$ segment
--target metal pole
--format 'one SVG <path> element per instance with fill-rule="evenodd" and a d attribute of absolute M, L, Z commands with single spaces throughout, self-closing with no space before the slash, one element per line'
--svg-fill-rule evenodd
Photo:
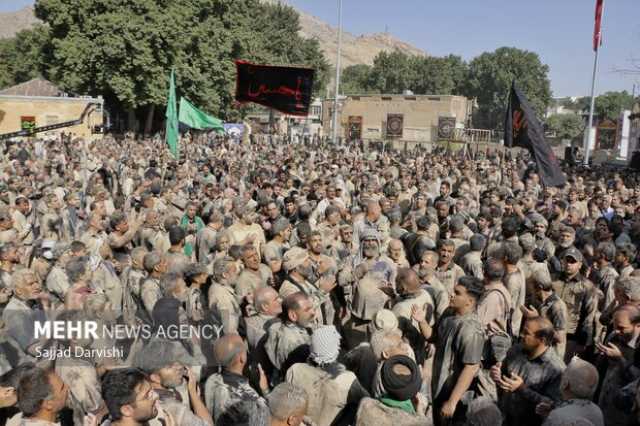
<path fill-rule="evenodd" d="M 334 104 L 333 119 L 333 130 L 332 135 L 333 143 L 337 145 L 338 139 L 338 113 L 340 78 L 341 58 L 342 36 L 342 0 L 338 0 L 338 18 L 339 22 L 338 35 L 338 46 L 337 50 L 336 71 L 335 94 Z"/>
<path fill-rule="evenodd" d="M 593 119 L 595 103 L 595 89 L 599 55 L 600 46 L 596 46 L 596 50 L 595 55 L 593 73 L 592 80 L 591 95 L 591 99 L 589 117 L 588 125 L 587 129 L 587 133 L 584 144 L 584 160 L 583 164 L 586 166 L 589 162 L 589 148 L 591 137 L 591 133 L 593 125 Z M 604 2 L 603 7 L 601 20 L 605 19 L 604 18 Z M 601 35 L 602 33 L 602 26 L 600 29 Z M 595 140 L 594 142 L 594 148 L 595 146 Z"/>

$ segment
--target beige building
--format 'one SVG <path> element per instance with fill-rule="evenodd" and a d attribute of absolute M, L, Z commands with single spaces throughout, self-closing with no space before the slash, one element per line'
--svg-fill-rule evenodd
<path fill-rule="evenodd" d="M 420 143 L 442 140 L 443 131 L 453 133 L 453 129 L 462 129 L 466 127 L 472 112 L 473 101 L 461 96 L 415 95 L 350 95 L 340 99 L 339 112 L 338 135 L 343 138 L 354 140 L 360 139 L 369 141 L 392 140 Z M 334 108 L 334 99 L 326 99 L 322 107 L 324 135 L 332 135 L 332 116 Z"/>
<path fill-rule="evenodd" d="M 41 127 L 80 119 L 88 104 L 96 104 L 95 108 L 91 113 L 86 115 L 84 121 L 80 124 L 35 134 L 42 138 L 55 137 L 62 132 L 90 140 L 101 138 L 102 134 L 94 132 L 97 127 L 102 128 L 103 124 L 103 99 L 88 97 L 70 97 L 48 81 L 40 79 L 35 79 L 0 91 L 0 135 L 16 132 L 24 129 Z"/>

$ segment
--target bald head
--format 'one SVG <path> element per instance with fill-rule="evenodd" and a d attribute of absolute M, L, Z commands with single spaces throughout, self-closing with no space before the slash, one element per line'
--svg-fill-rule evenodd
<path fill-rule="evenodd" d="M 390 250 L 401 250 L 403 247 L 403 245 L 401 241 L 397 239 L 391 239 L 389 242 L 388 246 Z"/>
<path fill-rule="evenodd" d="M 599 375 L 597 369 L 591 364 L 579 358 L 574 357 L 563 373 L 561 383 L 561 390 L 564 399 L 585 399 L 590 400 L 593 396 L 596 390 L 599 380 Z"/>
<path fill-rule="evenodd" d="M 263 287 L 256 290 L 254 294 L 254 307 L 258 313 L 269 315 L 279 315 L 282 311 L 282 305 L 277 291 L 271 287 Z"/>
<path fill-rule="evenodd" d="M 417 274 L 413 269 L 409 268 L 399 268 L 396 279 L 396 288 L 399 294 L 403 295 L 406 294 L 412 294 L 416 292 L 420 289 L 421 283 L 419 278 Z"/>
<path fill-rule="evenodd" d="M 246 362 L 246 355 L 247 349 L 245 343 L 239 335 L 235 334 L 228 334 L 218 339 L 214 344 L 213 350 L 215 358 L 219 365 L 225 368 L 230 368 L 241 365 L 242 368 Z"/>

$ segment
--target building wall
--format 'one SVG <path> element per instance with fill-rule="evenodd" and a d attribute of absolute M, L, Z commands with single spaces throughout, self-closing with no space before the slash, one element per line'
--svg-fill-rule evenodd
<path fill-rule="evenodd" d="M 21 130 L 21 117 L 35 117 L 36 127 L 74 120 L 79 118 L 89 102 L 102 102 L 102 99 L 84 98 L 76 98 L 32 97 L 0 95 L 0 134 L 11 133 Z M 102 137 L 92 133 L 93 126 L 103 126 L 103 114 L 101 109 L 95 111 L 80 125 L 37 134 L 38 137 L 50 137 L 58 135 L 62 132 L 66 134 L 71 133 L 76 137 L 82 137 L 90 140 Z"/>
<path fill-rule="evenodd" d="M 341 137 L 345 138 L 350 116 L 361 116 L 363 121 L 362 130 L 362 139 L 382 140 L 386 138 L 386 128 L 387 114 L 403 114 L 403 137 L 399 140 L 414 142 L 431 142 L 437 140 L 439 117 L 456 117 L 456 127 L 461 128 L 465 126 L 471 113 L 472 101 L 460 96 L 396 95 L 375 95 L 371 96 L 349 96 L 342 100 L 339 109 L 339 122 L 338 133 Z M 322 111 L 323 115 L 323 127 L 325 135 L 331 135 L 332 116 L 334 101 L 330 99 L 325 101 Z"/>

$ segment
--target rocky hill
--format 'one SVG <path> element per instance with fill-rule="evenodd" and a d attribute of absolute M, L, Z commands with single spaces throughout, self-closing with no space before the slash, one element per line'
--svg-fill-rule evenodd
<path fill-rule="evenodd" d="M 0 13 L 0 38 L 5 38 L 12 37 L 17 32 L 31 27 L 40 21 L 34 16 L 34 10 L 32 6 L 28 6 L 15 12 Z"/>
<path fill-rule="evenodd" d="M 377 33 L 357 36 L 345 31 L 343 35 L 342 67 L 357 64 L 372 64 L 373 60 L 380 51 L 392 51 L 397 49 L 406 53 L 416 55 L 427 55 L 424 51 L 400 40 L 387 33 Z M 337 50 L 337 40 L 338 30 L 315 16 L 300 11 L 301 34 L 306 37 L 318 39 L 328 61 L 335 65 Z M 20 30 L 29 28 L 40 21 L 34 15 L 34 10 L 31 5 L 15 12 L 0 13 L 0 38 L 10 37 Z M 261 0 L 272 3 L 277 3 L 281 0 Z"/>

